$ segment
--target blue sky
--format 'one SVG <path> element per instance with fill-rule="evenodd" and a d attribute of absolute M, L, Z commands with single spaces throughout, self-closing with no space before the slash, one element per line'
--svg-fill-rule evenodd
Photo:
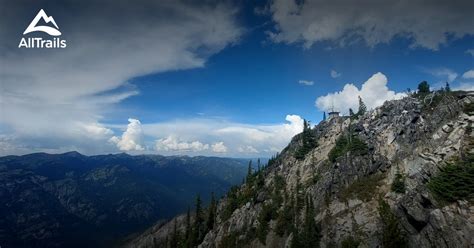
<path fill-rule="evenodd" d="M 76 150 L 88 154 L 112 153 L 119 152 L 225 156 L 242 157 L 270 156 L 285 146 L 292 136 L 301 131 L 302 117 L 317 125 L 330 105 L 343 112 L 356 107 L 357 97 L 362 95 L 371 109 L 387 100 L 402 97 L 407 88 L 415 89 L 419 81 L 426 80 L 435 88 L 449 81 L 452 88 L 473 90 L 474 85 L 474 21 L 469 10 L 473 3 L 463 0 L 449 5 L 422 0 L 404 1 L 392 8 L 367 2 L 357 5 L 348 0 L 346 9 L 324 1 L 317 0 L 300 3 L 276 0 L 256 3 L 252 1 L 213 3 L 202 5 L 174 1 L 130 3 L 126 2 L 86 1 L 79 6 L 73 1 L 38 1 L 33 5 L 25 1 L 1 1 L 10 11 L 3 16 L 1 36 L 6 38 L 0 46 L 0 60 L 4 68 L 1 72 L 0 155 L 21 154 L 40 151 L 57 152 Z M 63 50 L 23 50 L 16 47 L 24 29 L 41 8 L 54 17 L 69 45 Z"/>

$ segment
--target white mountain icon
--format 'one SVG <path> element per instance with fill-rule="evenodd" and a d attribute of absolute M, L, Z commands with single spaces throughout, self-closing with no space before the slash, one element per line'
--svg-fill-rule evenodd
<path fill-rule="evenodd" d="M 52 36 L 59 36 L 62 34 L 59 30 L 59 28 L 54 19 L 52 16 L 47 16 L 47 15 L 43 9 L 41 9 L 26 29 L 23 34 L 24 35 L 31 32 L 39 31 L 44 32 Z M 41 18 L 47 23 L 52 23 L 56 28 L 56 29 L 52 27 L 48 26 L 36 26 Z"/>

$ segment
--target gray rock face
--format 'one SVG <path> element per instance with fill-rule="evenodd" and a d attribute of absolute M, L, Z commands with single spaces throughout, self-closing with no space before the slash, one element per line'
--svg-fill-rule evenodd
<path fill-rule="evenodd" d="M 379 202 L 380 198 L 389 204 L 393 213 L 397 218 L 410 247 L 474 247 L 474 207 L 472 202 L 462 201 L 445 205 L 437 201 L 427 188 L 426 183 L 451 159 L 464 154 L 474 154 L 473 148 L 466 145 L 474 139 L 474 133 L 466 131 L 473 128 L 474 114 L 463 111 L 463 107 L 474 102 L 474 97 L 471 93 L 443 97 L 439 103 L 428 105 L 415 98 L 407 97 L 401 100 L 390 101 L 354 120 L 347 117 L 338 117 L 322 122 L 311 130 L 317 139 L 318 146 L 308 153 L 303 160 L 296 160 L 293 155 L 301 143 L 301 135 L 295 136 L 291 142 L 282 152 L 275 163 L 265 169 L 265 187 L 261 189 L 254 201 L 243 204 L 233 212 L 230 218 L 224 220 L 219 218 L 214 229 L 207 233 L 199 247 L 221 247 L 222 240 L 232 234 L 239 234 L 238 240 L 254 230 L 258 225 L 258 217 L 264 205 L 273 203 L 271 197 L 265 195 L 273 186 L 277 174 L 285 179 L 285 192 L 294 193 L 297 185 L 302 185 L 302 193 L 313 200 L 316 211 L 316 221 L 321 227 L 320 247 L 340 247 L 341 242 L 348 237 L 353 237 L 360 241 L 359 247 L 381 247 L 381 236 L 382 224 L 379 211 Z M 340 135 L 346 135 L 349 130 L 368 146 L 365 154 L 348 151 L 337 158 L 335 162 L 328 161 L 328 155 Z M 274 232 L 276 227 L 275 220 L 270 220 L 266 246 L 254 238 L 242 245 L 248 247 L 289 247 L 293 236 L 290 232 L 280 237 Z M 397 172 L 404 174 L 406 191 L 404 194 L 392 192 L 391 187 Z M 219 203 L 219 216 L 226 205 L 226 198 Z M 284 211 L 284 206 L 289 200 L 286 197 L 282 204 L 278 206 L 278 211 Z M 148 234 L 155 237 L 162 232 L 158 229 Z"/>

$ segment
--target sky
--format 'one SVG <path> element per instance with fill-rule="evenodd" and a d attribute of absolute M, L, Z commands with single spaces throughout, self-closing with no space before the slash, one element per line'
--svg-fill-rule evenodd
<path fill-rule="evenodd" d="M 36 152 L 60 153 L 74 150 L 88 155 L 125 152 L 132 154 L 195 155 L 231 157 L 269 157 L 284 148 L 294 135 L 302 131 L 303 118 L 314 124 L 320 123 L 324 111 L 336 110 L 346 114 L 349 108 L 357 109 L 359 95 L 370 109 L 382 105 L 384 101 L 402 98 L 409 89 L 414 90 L 420 81 L 427 80 L 433 89 L 443 87 L 448 81 L 453 89 L 474 90 L 474 2 L 469 0 L 450 1 L 420 0 L 353 1 L 349 0 L 325 1 L 320 0 L 218 1 L 129 1 L 121 0 L 85 1 L 0 0 L 0 155 L 18 155 Z M 59 38 L 67 41 L 67 48 L 18 48 L 21 38 L 35 37 L 54 38 L 42 32 L 22 33 L 41 9 L 55 20 L 61 34 Z"/>

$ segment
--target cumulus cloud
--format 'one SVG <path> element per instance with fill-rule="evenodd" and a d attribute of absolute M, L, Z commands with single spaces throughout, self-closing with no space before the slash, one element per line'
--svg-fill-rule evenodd
<path fill-rule="evenodd" d="M 474 56 L 474 49 L 469 49 L 465 51 L 467 52 L 465 53 L 472 55 L 470 56 Z"/>
<path fill-rule="evenodd" d="M 159 151 L 188 151 L 197 152 L 206 150 L 210 149 L 208 144 L 204 144 L 199 141 L 195 141 L 189 142 L 181 141 L 177 138 L 174 136 L 168 136 L 167 138 L 163 138 L 156 141 L 156 150 Z"/>
<path fill-rule="evenodd" d="M 148 136 L 155 142 L 154 146 L 161 153 L 165 155 L 171 155 L 177 152 L 186 153 L 193 154 L 192 143 L 195 142 L 195 147 L 203 148 L 199 155 L 213 155 L 216 153 L 224 153 L 228 156 L 242 157 L 251 154 L 250 150 L 244 148 L 251 146 L 263 156 L 270 156 L 284 148 L 293 136 L 301 132 L 303 128 L 303 119 L 297 115 L 287 115 L 286 118 L 287 123 L 269 124 L 249 124 L 230 122 L 218 119 L 188 119 L 178 120 L 156 123 L 143 124 L 144 133 Z"/>
<path fill-rule="evenodd" d="M 462 76 L 463 78 L 468 79 L 473 79 L 474 77 L 474 69 L 473 69 L 466 71 Z"/>
<path fill-rule="evenodd" d="M 140 121 L 136 119 L 128 118 L 129 123 L 126 130 L 121 137 L 114 136 L 110 138 L 110 142 L 114 143 L 122 151 L 143 151 L 144 149 L 142 144 L 143 138 L 143 132 Z"/>
<path fill-rule="evenodd" d="M 342 46 L 361 39 L 369 46 L 374 46 L 381 43 L 387 43 L 396 37 L 403 37 L 411 41 L 411 47 L 421 47 L 436 50 L 442 45 L 447 43 L 449 39 L 458 39 L 466 35 L 474 34 L 474 21 L 472 17 L 473 1 L 446 1 L 416 0 L 360 1 L 344 0 L 336 1 L 314 0 L 303 1 L 289 0 L 273 0 L 270 6 L 272 18 L 276 25 L 274 29 L 268 31 L 269 37 L 276 42 L 284 42 L 289 44 L 302 42 L 307 49 L 317 42 L 330 41 Z"/>
<path fill-rule="evenodd" d="M 341 76 L 343 74 L 336 72 L 338 71 L 332 70 L 331 69 L 330 74 L 332 78 L 337 78 Z"/>
<path fill-rule="evenodd" d="M 363 83 L 360 89 L 353 84 L 346 84 L 341 91 L 327 94 L 327 95 L 318 97 L 315 103 L 316 107 L 322 111 L 331 111 L 333 107 L 337 111 L 347 113 L 349 108 L 356 110 L 358 109 L 358 95 L 362 98 L 367 107 L 371 109 L 381 105 L 387 100 L 400 99 L 406 95 L 403 93 L 397 93 L 389 89 L 387 86 L 388 81 L 386 76 L 380 72 L 378 72 L 370 77 L 367 81 Z"/>
<path fill-rule="evenodd" d="M 2 8 L 9 9 L 0 16 L 0 59 L 1 63 L 0 78 L 1 83 L 0 100 L 1 113 L 0 124 L 0 133 L 12 135 L 26 144 L 49 144 L 44 150 L 65 147 L 73 147 L 82 152 L 101 152 L 96 145 L 94 133 L 111 137 L 110 132 L 99 127 L 105 116 L 115 109 L 113 105 L 140 93 L 129 83 L 130 79 L 146 74 L 203 67 L 208 58 L 228 46 L 238 41 L 242 31 L 236 20 L 237 9 L 229 3 L 210 3 L 198 4 L 188 1 L 149 1 L 141 0 L 131 3 L 125 0 L 109 1 L 84 0 L 78 5 L 74 0 L 66 0 L 45 9 L 48 15 L 54 16 L 62 33 L 61 38 L 67 40 L 67 49 L 18 49 L 18 43 L 27 25 L 41 8 L 45 8 L 43 2 L 20 1 L 2 1 Z"/>
<path fill-rule="evenodd" d="M 241 153 L 259 153 L 259 151 L 255 148 L 252 146 L 248 145 L 246 146 L 242 146 L 238 148 L 238 151 Z"/>
<path fill-rule="evenodd" d="M 228 149 L 224 144 L 224 142 L 218 142 L 214 144 L 210 147 L 212 147 L 212 151 L 216 153 L 225 153 L 229 150 Z"/>
<path fill-rule="evenodd" d="M 314 84 L 314 81 L 304 80 L 299 80 L 298 83 L 301 84 L 305 85 L 310 86 Z"/>

